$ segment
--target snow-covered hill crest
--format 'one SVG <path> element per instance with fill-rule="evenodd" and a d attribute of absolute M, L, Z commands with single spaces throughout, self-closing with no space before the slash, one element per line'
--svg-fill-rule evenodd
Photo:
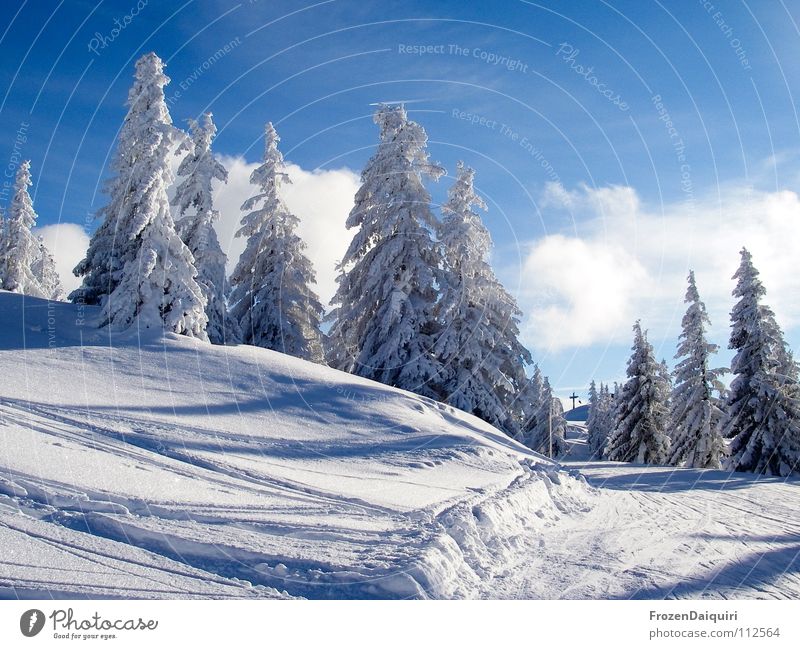
<path fill-rule="evenodd" d="M 563 471 L 480 420 L 440 403 L 285 355 L 249 346 L 222 347 L 150 330 L 111 336 L 95 327 L 95 308 L 0 293 L 0 366 L 4 374 L 0 396 L 0 541 L 34 570 L 13 561 L 0 567 L 0 591 L 10 596 L 237 597 L 467 597 L 480 595 L 480 584 L 499 574 L 555 520 L 592 507 L 594 492 L 581 478 Z"/>

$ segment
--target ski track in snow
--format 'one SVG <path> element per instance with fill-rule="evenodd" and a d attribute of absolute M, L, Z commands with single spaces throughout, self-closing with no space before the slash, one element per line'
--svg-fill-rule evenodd
<path fill-rule="evenodd" d="M 0 294 L 0 527 L 0 597 L 333 598 L 704 598 L 797 598 L 800 594 L 800 483 L 711 471 L 683 470 L 587 461 L 585 432 L 574 426 L 561 469 L 475 418 L 433 401 L 271 352 L 247 347 L 212 347 L 175 336 L 132 335 L 109 337 L 88 326 L 75 325 L 77 306 Z"/>

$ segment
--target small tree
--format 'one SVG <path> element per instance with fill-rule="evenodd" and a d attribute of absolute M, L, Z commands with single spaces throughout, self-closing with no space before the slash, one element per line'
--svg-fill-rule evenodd
<path fill-rule="evenodd" d="M 593 457 L 601 456 L 614 426 L 614 401 L 607 385 L 601 383 L 598 391 L 594 381 L 591 382 L 589 396 L 590 406 L 587 424 L 588 437 L 587 442 Z"/>
<path fill-rule="evenodd" d="M 207 332 L 210 342 L 217 344 L 228 342 L 237 342 L 241 336 L 238 325 L 229 315 L 225 298 L 227 285 L 226 276 L 227 257 L 222 250 L 213 224 L 219 217 L 219 212 L 213 206 L 212 181 L 227 182 L 228 175 L 226 169 L 212 156 L 211 145 L 217 130 L 213 122 L 211 113 L 205 113 L 201 122 L 189 119 L 191 138 L 184 139 L 175 154 L 187 153 L 180 163 L 177 174 L 182 180 L 177 187 L 171 204 L 177 206 L 181 217 L 176 224 L 177 232 L 192 254 L 197 272 L 197 281 L 206 300 Z"/>
<path fill-rule="evenodd" d="M 16 173 L 13 196 L 10 208 L 8 221 L 5 225 L 5 236 L 3 248 L 0 252 L 0 277 L 2 281 L 1 287 L 6 290 L 36 297 L 53 298 L 54 294 L 42 285 L 41 278 L 37 273 L 37 262 L 41 257 L 42 251 L 50 258 L 44 244 L 31 232 L 37 219 L 28 189 L 32 185 L 29 160 L 22 162 Z"/>
<path fill-rule="evenodd" d="M 62 284 L 52 256 L 40 236 L 38 238 L 38 250 L 34 262 L 31 267 L 32 272 L 38 281 L 44 295 L 47 299 L 54 300 L 63 300 L 65 296 Z"/>
<path fill-rule="evenodd" d="M 731 369 L 734 375 L 727 398 L 724 435 L 732 439 L 730 450 L 730 467 L 735 470 L 782 476 L 800 472 L 800 403 L 796 378 L 796 368 L 771 309 L 760 302 L 766 292 L 748 250 L 742 248 L 740 265 L 733 278 L 738 280 L 733 296 L 740 298 L 731 313 L 732 328 L 729 348 L 736 350 Z"/>
<path fill-rule="evenodd" d="M 527 393 L 530 403 L 528 407 L 529 415 L 524 423 L 520 437 L 521 442 L 536 452 L 549 457 L 555 457 L 564 453 L 566 449 L 565 439 L 567 422 L 564 417 L 564 411 L 560 400 L 554 398 L 549 380 L 541 375 L 539 368 L 535 367 L 533 376 L 530 382 Z"/>
<path fill-rule="evenodd" d="M 442 223 L 440 240 L 443 247 L 444 273 L 441 295 L 436 311 L 441 332 L 434 346 L 434 352 L 442 369 L 438 383 L 442 398 L 452 405 L 475 415 L 513 435 L 517 425 L 510 406 L 526 381 L 525 364 L 531 362 L 530 352 L 519 342 L 518 323 L 521 313 L 514 298 L 506 291 L 497 279 L 487 260 L 491 245 L 491 238 L 473 207 L 486 209 L 486 205 L 473 189 L 474 171 L 458 162 L 458 177 L 449 192 L 449 199 L 442 209 L 445 216 Z"/>
<path fill-rule="evenodd" d="M 245 213 L 236 237 L 247 237 L 247 244 L 232 275 L 231 314 L 239 323 L 244 343 L 263 347 L 320 363 L 324 361 L 320 326 L 323 308 L 310 286 L 315 280 L 313 267 L 303 252 L 305 245 L 296 232 L 300 220 L 289 211 L 279 194 L 281 182 L 291 182 L 284 170 L 284 160 L 278 148 L 279 138 L 272 124 L 267 122 L 265 129 L 265 150 L 263 163 L 251 174 L 250 181 L 259 191 L 241 206 Z"/>
<path fill-rule="evenodd" d="M 669 413 L 666 405 L 669 395 L 669 385 L 664 376 L 663 365 L 655 360 L 653 349 L 638 321 L 634 326 L 634 342 L 632 355 L 628 363 L 627 372 L 628 379 L 623 388 L 617 404 L 615 427 L 609 439 L 605 452 L 611 461 L 631 462 L 650 464 L 663 464 L 667 461 L 670 442 L 667 432 Z"/>
<path fill-rule="evenodd" d="M 362 183 L 346 223 L 347 227 L 356 231 L 340 265 L 340 273 L 331 319 L 329 360 L 332 366 L 391 385 L 438 398 L 436 385 L 441 368 L 432 352 L 438 328 L 434 310 L 437 299 L 437 286 L 441 280 L 441 257 L 439 248 L 431 236 L 438 226 L 430 208 L 430 196 L 423 184 L 423 177 L 437 179 L 444 173 L 442 168 L 430 162 L 426 151 L 427 135 L 420 125 L 408 119 L 404 107 L 381 105 L 373 118 L 379 126 L 381 143 L 361 174 Z"/>
<path fill-rule="evenodd" d="M 671 421 L 672 425 L 672 445 L 670 451 L 670 464 L 699 468 L 719 468 L 725 449 L 721 432 L 722 414 L 719 397 L 724 389 L 719 377 L 726 370 L 709 368 L 710 359 L 719 347 L 706 341 L 706 328 L 710 323 L 704 303 L 700 299 L 693 270 L 689 275 L 685 302 L 689 305 L 682 321 L 682 330 L 675 358 L 681 359 L 674 370 L 675 384 L 672 393 Z"/>

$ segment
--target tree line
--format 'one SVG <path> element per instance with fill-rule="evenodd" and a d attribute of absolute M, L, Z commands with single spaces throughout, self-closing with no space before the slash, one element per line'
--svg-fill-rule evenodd
<path fill-rule="evenodd" d="M 425 180 L 438 180 L 446 171 L 428 158 L 426 133 L 400 106 L 380 105 L 373 116 L 380 133 L 377 149 L 362 171 L 360 187 L 345 225 L 355 233 L 337 269 L 337 290 L 328 315 L 313 289 L 314 271 L 297 230 L 299 222 L 281 198 L 281 186 L 289 182 L 274 125 L 266 123 L 262 161 L 249 177 L 255 193 L 241 205 L 243 216 L 236 234 L 247 243 L 230 277 L 225 272 L 227 261 L 212 224 L 220 217 L 213 203 L 212 182 L 227 182 L 227 171 L 211 151 L 216 131 L 210 112 L 190 122 L 188 134 L 173 125 L 163 91 L 169 81 L 160 58 L 152 52 L 136 61 L 134 82 L 128 93 L 127 111 L 111 164 L 112 175 L 104 189 L 107 198 L 85 256 L 74 271 L 83 284 L 69 295 L 71 301 L 98 306 L 98 326 L 118 331 L 131 328 L 163 330 L 220 344 L 244 343 L 283 352 L 443 401 L 482 418 L 541 453 L 561 453 L 565 426 L 562 406 L 519 338 L 520 308 L 496 277 L 487 259 L 493 242 L 477 211 L 488 209 L 474 188 L 474 170 L 460 162 L 440 219 L 434 213 Z M 26 229 L 25 240 L 33 250 L 32 228 L 35 220 L 24 173 L 19 182 L 20 208 L 11 211 Z M 10 290 L 57 299 L 61 294 L 33 291 L 33 281 L 3 284 Z M 169 161 L 175 151 L 182 157 L 174 180 Z M 167 190 L 174 187 L 171 205 Z"/>
<path fill-rule="evenodd" d="M 742 249 L 740 265 L 733 278 L 737 281 L 733 294 L 738 300 L 732 310 L 729 348 L 735 351 L 730 370 L 734 378 L 727 390 L 720 379 L 729 369 L 712 367 L 712 360 L 719 347 L 706 339 L 710 320 L 697 288 L 694 273 L 690 271 L 685 301 L 689 305 L 684 316 L 676 356 L 678 362 L 670 375 L 665 362 L 656 362 L 653 348 L 639 322 L 634 325 L 633 352 L 628 362 L 626 383 L 611 390 L 608 385 L 590 385 L 588 426 L 590 447 L 595 455 L 617 461 L 702 468 L 721 468 L 778 476 L 800 474 L 800 388 L 798 366 L 771 309 L 763 301 L 766 292 L 748 249 Z"/>

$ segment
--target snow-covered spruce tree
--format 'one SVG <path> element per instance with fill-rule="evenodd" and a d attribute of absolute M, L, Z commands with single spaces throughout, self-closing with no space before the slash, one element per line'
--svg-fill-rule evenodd
<path fill-rule="evenodd" d="M 278 148 L 279 138 L 272 124 L 267 122 L 265 129 L 265 150 L 263 163 L 251 173 L 250 181 L 259 191 L 241 206 L 246 213 L 235 236 L 247 238 L 247 244 L 231 277 L 231 314 L 240 326 L 243 342 L 320 363 L 324 361 L 320 323 L 324 309 L 310 286 L 315 280 L 313 267 L 303 252 L 305 245 L 296 232 L 300 220 L 289 211 L 279 194 L 281 182 L 290 182 L 284 170 L 284 160 Z"/>
<path fill-rule="evenodd" d="M 38 239 L 38 248 L 34 262 L 31 267 L 31 271 L 38 281 L 42 289 L 44 296 L 51 300 L 63 300 L 65 296 L 62 284 L 52 256 L 40 236 Z"/>
<path fill-rule="evenodd" d="M 586 422 L 588 433 L 587 441 L 593 457 L 601 456 L 605 447 L 613 425 L 613 412 L 614 404 L 607 385 L 600 382 L 599 391 L 592 380 L 589 392 L 589 415 Z"/>
<path fill-rule="evenodd" d="M 103 305 L 100 325 L 122 330 L 136 323 L 143 328 L 162 328 L 177 333 L 206 339 L 205 297 L 195 279 L 197 274 L 191 253 L 177 234 L 169 208 L 167 186 L 173 181 L 168 161 L 174 132 L 164 97 L 164 86 L 170 81 L 163 72 L 163 62 L 152 52 L 141 57 L 136 63 L 135 82 L 128 95 L 129 110 L 122 128 L 112 168 L 117 174 L 106 187 L 111 201 L 98 213 L 105 219 L 91 239 L 86 258 L 75 269 L 76 275 L 84 275 L 83 286 L 70 294 L 70 299 Z"/>
<path fill-rule="evenodd" d="M 539 367 L 534 362 L 532 375 L 526 380 L 518 394 L 513 406 L 514 415 L 518 422 L 514 437 L 522 443 L 527 445 L 530 433 L 536 426 L 536 419 L 540 412 L 543 397 L 542 393 L 544 384 L 543 376 Z"/>
<path fill-rule="evenodd" d="M 36 222 L 36 216 L 28 189 L 32 185 L 29 160 L 21 163 L 16 174 L 13 193 L 5 235 L 5 244 L 2 253 L 0 276 L 4 279 L 1 287 L 6 290 L 36 297 L 50 298 L 34 271 L 40 248 L 40 240 L 31 232 Z"/>
<path fill-rule="evenodd" d="M 516 431 L 516 422 L 511 409 L 512 403 L 526 381 L 525 364 L 531 362 L 530 352 L 519 342 L 518 323 L 521 313 L 515 300 L 499 282 L 487 260 L 491 245 L 491 237 L 473 207 L 486 209 L 485 203 L 473 190 L 474 171 L 459 162 L 457 179 L 449 191 L 449 198 L 442 210 L 444 215 L 440 230 L 444 267 L 441 296 L 435 311 L 442 331 L 434 344 L 434 353 L 442 368 L 438 383 L 444 400 L 456 407 L 473 414 L 513 435 Z"/>
<path fill-rule="evenodd" d="M 442 398 L 436 385 L 441 367 L 433 355 L 433 345 L 438 327 L 434 312 L 441 262 L 439 247 L 431 238 L 438 225 L 430 207 L 430 196 L 423 184 L 423 177 L 437 179 L 444 173 L 442 168 L 430 162 L 426 148 L 427 136 L 420 125 L 408 119 L 404 107 L 380 105 L 373 118 L 380 128 L 380 144 L 363 171 L 354 206 L 346 222 L 347 227 L 357 231 L 341 262 L 331 321 L 329 361 L 333 367 L 428 396 Z"/>
<path fill-rule="evenodd" d="M 600 416 L 599 407 L 600 394 L 594 380 L 591 380 L 588 392 L 588 412 L 586 421 L 586 425 L 590 442 L 596 435 L 598 431 L 598 424 Z M 599 389 L 602 391 L 602 382 Z"/>
<path fill-rule="evenodd" d="M 597 437 L 591 441 L 592 445 L 593 456 L 600 458 L 602 456 L 608 440 L 614 428 L 616 408 L 615 395 L 611 393 L 608 384 L 601 384 L 599 399 L 599 414 L 597 428 Z"/>
<path fill-rule="evenodd" d="M 695 468 L 719 468 L 725 449 L 721 429 L 723 415 L 720 405 L 720 396 L 724 389 L 719 377 L 726 370 L 709 368 L 710 359 L 718 351 L 718 346 L 707 341 L 706 334 L 710 321 L 697 289 L 694 272 L 690 271 L 688 278 L 688 286 L 684 302 L 689 305 L 682 321 L 682 330 L 675 358 L 680 360 L 674 370 L 675 384 L 672 392 L 671 415 L 672 442 L 669 463 L 676 466 L 683 465 Z"/>
<path fill-rule="evenodd" d="M 563 407 L 559 399 L 554 398 L 548 377 L 541 378 L 537 381 L 534 375 L 534 382 L 538 385 L 533 389 L 539 392 L 539 398 L 534 415 L 528 419 L 521 436 L 522 442 L 531 449 L 543 455 L 550 457 L 555 457 L 564 453 L 566 449 L 565 438 L 567 424 L 564 415 Z"/>
<path fill-rule="evenodd" d="M 211 113 L 205 113 L 201 121 L 189 120 L 191 137 L 183 141 L 177 149 L 176 154 L 186 153 L 179 166 L 177 173 L 182 180 L 177 186 L 171 203 L 178 208 L 181 217 L 176 223 L 176 230 L 192 254 L 197 272 L 197 281 L 206 299 L 207 332 L 210 342 L 217 344 L 238 342 L 241 336 L 238 325 L 228 312 L 225 296 L 227 291 L 226 268 L 227 257 L 222 250 L 213 225 L 220 213 L 214 208 L 212 194 L 212 181 L 227 182 L 227 170 L 212 156 L 211 145 L 217 130 L 213 122 Z"/>
<path fill-rule="evenodd" d="M 736 351 L 731 368 L 734 377 L 727 396 L 723 434 L 732 439 L 730 449 L 730 469 L 782 476 L 800 472 L 800 403 L 791 357 L 771 309 L 760 302 L 766 292 L 753 265 L 751 254 L 742 248 L 740 265 L 733 278 L 739 281 L 732 295 L 739 298 L 731 313 L 732 328 L 729 347 Z"/>
<path fill-rule="evenodd" d="M 667 404 L 669 393 L 669 383 L 665 380 L 663 365 L 655 360 L 653 348 L 637 320 L 634 326 L 634 342 L 632 355 L 628 362 L 627 371 L 628 380 L 623 387 L 617 401 L 615 426 L 606 447 L 606 455 L 611 461 L 632 462 L 647 464 L 663 464 L 667 462 L 670 443 L 667 428 L 670 419 Z"/>

